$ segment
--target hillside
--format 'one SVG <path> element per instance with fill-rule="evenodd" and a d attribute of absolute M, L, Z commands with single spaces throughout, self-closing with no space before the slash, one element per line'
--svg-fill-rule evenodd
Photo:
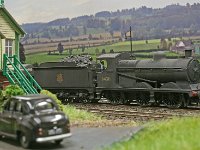
<path fill-rule="evenodd" d="M 174 5 L 170 5 L 160 9 L 147 8 L 146 6 L 136 9 L 128 9 L 118 10 L 114 12 L 105 11 L 99 12 L 94 15 L 87 16 L 87 15 L 74 18 L 70 19 L 66 17 L 66 18 L 54 20 L 50 22 L 46 23 L 39 23 L 23 24 L 22 26 L 24 30 L 28 33 L 23 40 L 24 43 L 28 43 L 28 39 L 38 38 L 36 39 L 45 38 L 49 39 L 62 38 L 68 38 L 76 36 L 85 35 L 90 35 L 102 33 L 108 33 L 112 36 L 114 31 L 121 32 L 122 35 L 129 30 L 129 27 L 132 26 L 134 33 L 134 39 L 140 39 L 159 38 L 168 36 L 173 37 L 187 36 L 196 35 L 200 35 L 200 3 L 196 3 L 192 5 L 188 4 L 184 6 L 178 4 Z"/>

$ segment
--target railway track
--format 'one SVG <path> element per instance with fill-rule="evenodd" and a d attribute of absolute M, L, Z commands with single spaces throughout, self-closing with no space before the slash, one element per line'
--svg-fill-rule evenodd
<path fill-rule="evenodd" d="M 200 112 L 200 110 L 186 109 L 172 109 L 156 107 L 146 107 L 134 106 L 118 105 L 112 106 L 114 105 L 106 104 L 72 104 L 78 109 L 85 110 L 102 116 L 108 119 L 113 120 L 120 119 L 127 120 L 140 121 L 145 122 L 151 120 L 157 120 L 170 119 L 176 117 L 188 117 L 199 116 Z"/>

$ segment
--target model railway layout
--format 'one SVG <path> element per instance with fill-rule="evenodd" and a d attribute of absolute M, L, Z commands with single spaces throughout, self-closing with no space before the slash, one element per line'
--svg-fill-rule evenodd
<path fill-rule="evenodd" d="M 63 59 L 62 62 L 49 62 L 41 64 L 37 67 L 33 68 L 33 75 L 38 82 L 43 88 L 51 91 L 56 94 L 65 103 L 74 102 L 89 103 L 87 102 L 97 103 L 102 98 L 109 99 L 110 103 L 119 104 L 129 104 L 134 101 L 141 106 L 148 106 L 152 104 L 165 106 L 169 108 L 178 108 L 190 106 L 190 105 L 199 103 L 200 89 L 200 66 L 199 61 L 191 57 L 188 57 L 176 59 L 168 59 L 161 53 L 156 53 L 153 59 L 145 60 L 134 60 L 131 58 L 129 53 L 114 53 L 110 54 L 103 54 L 98 57 L 95 63 L 90 56 L 73 56 Z"/>

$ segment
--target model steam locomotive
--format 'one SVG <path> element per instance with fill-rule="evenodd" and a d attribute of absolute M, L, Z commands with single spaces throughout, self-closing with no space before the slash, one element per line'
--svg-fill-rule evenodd
<path fill-rule="evenodd" d="M 200 65 L 198 61 L 190 57 L 174 59 L 168 59 L 162 54 L 155 54 L 153 60 L 132 60 L 129 53 L 114 53 L 112 54 L 103 54 L 98 57 L 96 62 L 91 61 L 89 56 L 85 57 L 80 56 L 76 59 L 72 58 L 67 58 L 62 62 L 49 62 L 41 64 L 39 67 L 34 68 L 34 77 L 42 87 L 55 93 L 65 102 L 77 101 L 78 102 L 98 102 L 103 97 L 107 99 L 112 103 L 119 104 L 127 104 L 135 102 L 142 106 L 147 106 L 151 104 L 164 105 L 170 108 L 175 108 L 186 107 L 189 105 L 199 103 L 200 89 Z M 103 61 L 106 65 L 105 69 L 102 69 L 101 64 L 97 63 Z"/>

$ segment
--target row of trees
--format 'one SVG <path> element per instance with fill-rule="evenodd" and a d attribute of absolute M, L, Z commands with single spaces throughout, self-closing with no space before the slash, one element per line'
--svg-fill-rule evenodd
<path fill-rule="evenodd" d="M 31 38 L 42 37 L 49 38 L 78 36 L 84 34 L 92 34 L 88 29 L 101 29 L 101 32 L 109 32 L 120 31 L 123 35 L 131 25 L 135 33 L 135 39 L 158 38 L 166 36 L 173 36 L 196 35 L 200 35 L 200 3 L 195 3 L 191 6 L 189 3 L 184 6 L 177 4 L 168 6 L 162 9 L 158 9 L 148 8 L 144 6 L 140 8 L 136 9 L 135 8 L 131 9 L 118 10 L 114 12 L 104 11 L 95 14 L 90 16 L 81 16 L 70 20 L 69 18 L 62 19 L 58 19 L 45 24 L 46 23 L 23 24 L 22 26 L 26 31 L 28 33 L 25 39 Z"/>

